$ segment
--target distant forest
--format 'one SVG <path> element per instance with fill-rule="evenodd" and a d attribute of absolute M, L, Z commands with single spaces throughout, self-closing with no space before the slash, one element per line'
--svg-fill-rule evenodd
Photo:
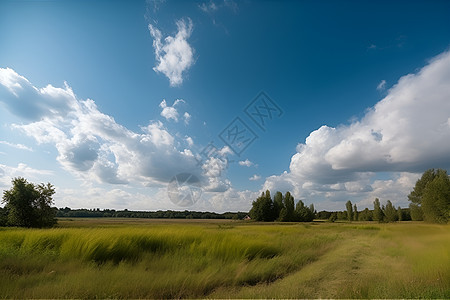
<path fill-rule="evenodd" d="M 249 215 L 248 212 L 228 212 L 222 213 L 191 211 L 175 211 L 171 210 L 163 211 L 138 211 L 106 209 L 72 209 L 67 207 L 57 209 L 56 217 L 77 218 L 138 218 L 161 219 L 227 219 L 242 220 Z M 348 215 L 347 211 L 320 211 L 314 213 L 314 219 L 334 221 L 335 220 L 348 220 Z M 372 218 L 373 210 L 366 209 L 357 213 L 359 216 L 358 220 L 363 221 L 368 221 L 373 220 Z M 402 208 L 400 220 L 404 221 L 411 220 L 410 212 L 409 208 Z"/>
<path fill-rule="evenodd" d="M 58 209 L 56 213 L 56 217 L 69 217 L 76 218 L 80 217 L 85 218 L 97 218 L 101 217 L 114 218 L 139 218 L 162 219 L 242 219 L 249 213 L 245 212 L 230 212 L 220 213 L 210 212 L 188 211 L 189 210 L 179 211 L 168 210 L 166 211 L 133 211 L 125 209 L 124 210 L 104 209 L 72 209 L 67 207 Z"/>

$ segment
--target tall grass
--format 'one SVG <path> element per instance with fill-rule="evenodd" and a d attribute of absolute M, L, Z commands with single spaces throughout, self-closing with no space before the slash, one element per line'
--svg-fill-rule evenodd
<path fill-rule="evenodd" d="M 286 240 L 286 236 L 303 236 L 305 232 L 303 227 L 287 227 L 283 226 L 276 230 L 256 226 L 226 226 L 211 224 L 200 225 L 184 224 L 158 224 L 158 226 L 125 225 L 109 227 L 63 228 L 42 230 L 36 229 L 8 229 L 0 231 L 0 297 L 28 298 L 95 297 L 194 297 L 205 296 L 218 287 L 229 286 L 254 285 L 263 282 L 271 282 L 286 275 L 305 264 L 318 258 L 321 253 L 317 250 L 321 247 L 328 248 L 327 243 L 333 239 L 323 239 L 316 237 L 294 240 Z M 293 255 L 292 249 L 300 249 L 303 245 L 304 252 L 300 251 Z M 312 251 L 313 243 L 316 248 Z"/>
<path fill-rule="evenodd" d="M 52 229 L 0 229 L 0 298 L 196 298 L 201 297 L 240 298 L 253 297 L 312 298 L 322 297 L 331 298 L 427 297 L 448 298 L 450 271 L 450 227 L 419 224 L 334 224 L 324 223 L 319 225 L 279 224 L 266 225 L 242 223 L 183 223 L 123 221 L 104 224 L 90 220 L 78 222 L 60 222 L 67 227 Z"/>
<path fill-rule="evenodd" d="M 251 287 L 240 287 L 231 291 L 224 289 L 218 289 L 210 296 L 218 298 L 234 297 L 241 298 L 382 298 L 429 298 L 450 299 L 450 226 L 405 222 L 396 224 L 354 224 L 350 225 L 342 224 L 335 224 L 315 229 L 319 231 L 334 232 L 338 234 L 340 243 L 337 243 L 319 259 L 307 265 L 303 268 L 269 285 L 261 284 Z"/>

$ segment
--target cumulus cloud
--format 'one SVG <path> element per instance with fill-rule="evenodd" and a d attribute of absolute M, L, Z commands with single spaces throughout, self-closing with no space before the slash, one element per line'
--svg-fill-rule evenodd
<path fill-rule="evenodd" d="M 261 179 L 261 176 L 256 174 L 255 174 L 248 179 L 251 181 L 257 181 Z"/>
<path fill-rule="evenodd" d="M 24 77 L 18 74 L 12 69 L 8 68 L 4 69 L 0 69 L 0 92 L 1 100 L 12 113 L 22 118 L 32 121 L 36 121 L 41 119 L 45 116 L 50 115 L 54 117 L 60 117 L 70 111 L 75 103 L 73 102 L 74 96 L 73 92 L 65 82 L 65 88 L 55 88 L 50 85 L 40 89 L 35 87 Z M 41 101 L 35 101 L 35 97 L 39 97 Z"/>
<path fill-rule="evenodd" d="M 192 20 L 188 18 L 187 20 L 181 19 L 176 22 L 178 32 L 173 36 L 167 36 L 164 40 L 161 31 L 149 23 L 148 28 L 153 39 L 153 48 L 154 48 L 157 65 L 153 68 L 155 72 L 160 72 L 169 78 L 170 84 L 172 86 L 178 86 L 182 84 L 183 80 L 183 74 L 194 64 L 193 49 L 187 40 L 191 36 L 193 29 L 193 25 Z"/>
<path fill-rule="evenodd" d="M 180 104 L 181 103 L 185 103 L 185 101 L 181 99 L 179 99 L 175 100 L 172 106 L 168 106 L 166 101 L 167 100 L 163 99 L 159 106 L 162 108 L 161 115 L 162 116 L 167 120 L 171 119 L 178 123 L 179 114 L 176 108 L 176 106 Z M 190 115 L 186 112 L 183 116 L 186 122 L 186 115 L 187 113 L 190 119 Z"/>
<path fill-rule="evenodd" d="M 198 153 L 196 158 L 202 168 L 203 188 L 206 192 L 224 192 L 230 189 L 232 186 L 231 182 L 226 177 L 226 171 L 229 165 L 229 160 L 228 155 L 233 153 L 231 149 L 227 146 L 221 148 L 217 148 L 211 144 L 204 148 L 208 151 L 202 154 L 207 157 L 203 157 Z"/>
<path fill-rule="evenodd" d="M 450 168 L 450 128 L 448 120 L 450 112 L 450 52 L 446 52 L 433 59 L 417 73 L 404 76 L 389 90 L 387 96 L 370 109 L 361 120 L 335 128 L 324 125 L 310 134 L 305 141 L 297 146 L 297 153 L 292 156 L 289 172 L 267 178 L 263 188 L 294 191 L 297 197 L 309 199 L 343 201 L 355 196 L 355 200 L 359 201 L 367 196 L 374 197 L 392 185 L 397 192 L 391 194 L 392 200 L 404 201 L 408 192 L 413 187 L 417 174 L 430 167 Z M 400 176 L 396 179 L 373 180 L 374 175 L 387 171 L 392 176 Z"/>
<path fill-rule="evenodd" d="M 231 182 L 225 178 L 225 172 L 228 167 L 228 160 L 225 153 L 223 156 L 219 151 L 215 157 L 210 157 L 202 164 L 203 174 L 206 179 L 204 186 L 204 191 L 215 192 L 224 192 L 230 188 L 231 188 Z"/>
<path fill-rule="evenodd" d="M 255 164 L 247 159 L 244 161 L 240 161 L 238 162 L 240 166 L 250 167 L 254 165 Z"/>
<path fill-rule="evenodd" d="M 151 122 L 139 132 L 134 132 L 115 122 L 114 118 L 99 111 L 94 101 L 89 99 L 85 100 L 78 99 L 70 87 L 66 83 L 64 88 L 57 88 L 50 85 L 42 89 L 36 88 L 25 78 L 10 69 L 0 69 L 0 101 L 4 103 L 9 110 L 19 116 L 32 121 L 28 123 L 13 125 L 13 128 L 20 130 L 32 137 L 39 143 L 49 143 L 54 145 L 58 152 L 57 160 L 66 170 L 87 181 L 94 181 L 102 183 L 121 184 L 131 181 L 147 185 L 164 183 L 178 173 L 189 171 L 201 174 L 202 170 L 196 165 L 196 161 L 192 153 L 186 150 L 181 151 L 177 149 L 175 139 L 167 130 L 161 122 Z M 30 116 L 28 109 L 22 105 L 39 109 Z M 176 100 L 173 107 L 182 102 L 184 100 Z M 163 100 L 160 107 L 168 108 Z M 170 118 L 170 110 L 166 118 Z"/>

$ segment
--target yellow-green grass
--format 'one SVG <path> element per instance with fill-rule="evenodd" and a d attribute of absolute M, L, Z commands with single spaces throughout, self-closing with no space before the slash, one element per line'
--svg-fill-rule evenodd
<path fill-rule="evenodd" d="M 224 221 L 175 221 L 120 219 L 66 219 L 59 222 L 59 229 L 26 229 L 0 228 L 0 298 L 419 298 L 450 298 L 450 226 L 408 222 L 394 224 L 354 223 L 265 224 Z"/>

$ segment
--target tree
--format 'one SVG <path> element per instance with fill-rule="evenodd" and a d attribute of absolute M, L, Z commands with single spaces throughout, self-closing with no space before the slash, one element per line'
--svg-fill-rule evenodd
<path fill-rule="evenodd" d="M 415 186 L 413 190 L 408 196 L 409 201 L 420 206 L 422 202 L 422 198 L 423 192 L 425 189 L 426 185 L 434 179 L 436 175 L 434 169 L 429 169 L 423 173 L 420 179 L 418 179 Z"/>
<path fill-rule="evenodd" d="M 317 219 L 327 220 L 331 217 L 332 213 L 333 212 L 325 211 L 321 211 L 317 213 Z"/>
<path fill-rule="evenodd" d="M 287 191 L 283 199 L 283 207 L 280 212 L 279 219 L 281 221 L 286 222 L 290 222 L 295 221 L 294 209 L 295 209 L 294 197 L 291 195 L 289 191 Z"/>
<path fill-rule="evenodd" d="M 283 196 L 281 192 L 277 191 L 274 197 L 273 203 L 274 205 L 274 214 L 276 219 L 279 219 L 280 213 L 283 207 L 284 207 L 283 200 Z"/>
<path fill-rule="evenodd" d="M 383 222 L 384 218 L 383 210 L 381 209 L 380 202 L 378 198 L 376 198 L 374 202 L 374 208 L 373 215 L 372 217 L 374 221 Z"/>
<path fill-rule="evenodd" d="M 420 179 L 418 179 L 414 188 L 408 196 L 408 200 L 411 201 L 410 208 L 412 220 L 417 221 L 423 221 L 423 213 L 421 205 L 422 201 L 423 192 L 427 184 L 433 180 L 435 176 L 435 169 L 429 169 L 423 173 Z"/>
<path fill-rule="evenodd" d="M 0 207 L 0 227 L 6 226 L 7 224 L 7 213 L 6 209 L 4 209 Z"/>
<path fill-rule="evenodd" d="M 414 220 L 425 220 L 429 222 L 447 223 L 450 216 L 450 181 L 447 172 L 442 169 L 430 169 L 425 171 L 421 177 L 417 182 L 412 192 L 408 196 L 409 201 L 411 201 L 410 208 L 411 218 Z"/>
<path fill-rule="evenodd" d="M 266 193 L 262 193 L 261 196 L 256 199 L 256 201 L 253 201 L 252 205 L 252 209 L 250 210 L 250 214 L 251 218 L 257 221 L 274 221 L 275 217 L 273 208 L 273 204 L 272 200 L 270 196 L 270 191 L 268 190 L 267 189 Z"/>
<path fill-rule="evenodd" d="M 353 209 L 353 221 L 358 221 L 359 214 L 358 213 L 356 204 L 354 204 Z"/>
<path fill-rule="evenodd" d="M 30 183 L 24 178 L 19 177 L 12 180 L 12 189 L 4 191 L 2 201 L 5 205 L 4 209 L 6 210 L 7 218 L 7 225 L 23 227 L 50 227 L 57 223 L 55 218 L 56 212 L 52 207 L 53 201 L 52 197 L 55 192 L 54 187 L 49 183 L 46 185 L 43 184 L 37 185 Z"/>
<path fill-rule="evenodd" d="M 333 212 L 330 216 L 328 220 L 330 222 L 335 222 L 337 219 L 337 213 L 335 212 Z"/>
<path fill-rule="evenodd" d="M 404 218 L 403 212 L 400 206 L 399 205 L 397 209 L 398 221 L 404 221 L 405 217 Z"/>
<path fill-rule="evenodd" d="M 385 208 L 384 209 L 385 221 L 388 222 L 394 222 L 398 220 L 398 214 L 395 208 L 390 200 L 388 200 Z"/>
<path fill-rule="evenodd" d="M 56 224 L 56 218 L 55 220 L 56 212 L 55 208 L 50 207 L 53 205 L 53 200 L 52 196 L 55 194 L 55 190 L 53 186 L 48 182 L 46 186 L 42 183 L 36 186 L 36 189 L 39 195 L 36 205 L 35 209 L 37 209 L 37 227 L 50 227 Z"/>
<path fill-rule="evenodd" d="M 317 213 L 317 211 L 316 211 L 313 203 L 311 203 L 309 207 L 309 211 L 310 210 L 312 215 L 312 219 L 311 222 L 315 217 L 316 219 Z"/>
<path fill-rule="evenodd" d="M 337 220 L 348 220 L 347 216 L 347 212 L 345 211 L 338 211 L 337 214 Z"/>
<path fill-rule="evenodd" d="M 425 221 L 429 222 L 440 223 L 447 223 L 450 216 L 450 180 L 445 170 L 440 169 L 435 172 L 435 176 L 433 180 L 427 184 L 423 191 L 422 198 L 422 208 Z"/>
<path fill-rule="evenodd" d="M 352 204 L 350 200 L 346 202 L 347 219 L 348 221 L 352 221 L 353 219 L 353 213 Z"/>
<path fill-rule="evenodd" d="M 296 205 L 295 212 L 295 220 L 301 222 L 309 222 L 313 221 L 315 216 L 314 211 L 314 205 L 312 204 L 308 207 L 304 204 L 302 200 L 299 200 Z"/>
<path fill-rule="evenodd" d="M 283 197 L 282 192 L 277 192 L 273 200 L 271 198 L 269 189 L 264 194 L 264 192 L 252 203 L 252 207 L 249 213 L 252 219 L 258 221 L 272 221 L 277 220 L 283 222 L 293 222 L 297 221 L 306 222 L 312 221 L 315 217 L 316 213 L 313 203 L 307 208 L 301 200 L 295 206 L 295 202 L 294 198 L 288 190 Z"/>
<path fill-rule="evenodd" d="M 364 209 L 364 210 L 360 212 L 359 216 L 359 220 L 362 221 L 372 221 L 372 212 L 367 208 Z"/>
<path fill-rule="evenodd" d="M 410 205 L 410 209 L 411 219 L 414 221 L 423 221 L 423 212 L 421 206 L 415 203 L 411 203 Z"/>

